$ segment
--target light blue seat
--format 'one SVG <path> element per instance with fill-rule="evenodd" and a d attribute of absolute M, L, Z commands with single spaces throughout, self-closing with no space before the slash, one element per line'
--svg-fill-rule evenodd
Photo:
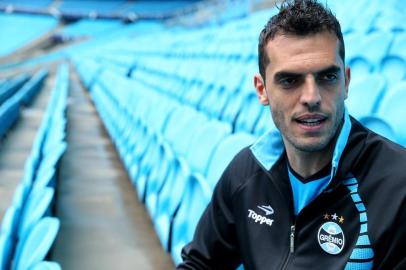
<path fill-rule="evenodd" d="M 344 10 L 343 14 L 344 13 L 342 17 L 352 17 L 353 19 L 351 23 L 351 27 L 352 31 L 354 31 L 362 33 L 366 33 L 371 32 L 374 28 L 374 23 L 378 17 L 379 13 L 379 7 L 376 5 L 374 5 L 375 2 L 358 1 L 355 5 L 354 9 L 354 2 L 346 2 L 348 3 L 341 6 Z"/>
<path fill-rule="evenodd" d="M 15 207 L 14 205 L 10 205 L 7 209 L 3 217 L 0 234 L 0 269 L 8 269 L 11 262 L 14 247 L 17 237 L 18 226 L 20 213 L 20 209 Z"/>
<path fill-rule="evenodd" d="M 262 107 L 259 103 L 257 96 L 255 92 L 250 92 L 246 97 L 241 106 L 242 107 L 236 119 L 234 131 L 238 132 L 242 132 L 253 133 L 256 125 L 263 111 Z"/>
<path fill-rule="evenodd" d="M 20 210 L 17 206 L 12 205 L 7 208 L 7 209 L 3 217 L 1 225 L 0 233 L 2 233 L 11 232 L 12 236 L 17 231 L 19 220 Z"/>
<path fill-rule="evenodd" d="M 213 120 L 206 123 L 199 128 L 193 136 L 192 142 L 190 144 L 185 157 L 193 173 L 200 173 L 204 175 L 207 175 L 208 168 L 213 155 L 219 144 L 223 139 L 231 134 L 231 127 L 229 124 L 215 120 Z"/>
<path fill-rule="evenodd" d="M 185 159 L 181 157 L 176 158 L 175 162 L 168 174 L 164 183 L 161 191 L 156 197 L 156 211 L 153 217 L 155 228 L 163 246 L 169 250 L 170 232 L 172 221 L 180 204 L 189 179 L 190 175 L 200 174 L 202 175 L 206 174 L 209 161 L 219 142 L 227 135 L 231 133 L 231 127 L 215 120 L 206 123 L 198 129 L 193 137 L 185 156 Z"/>
<path fill-rule="evenodd" d="M 173 164 L 171 169 L 166 177 L 166 181 L 159 194 L 156 210 L 153 220 L 155 230 L 162 245 L 165 250 L 169 250 L 170 228 L 173 218 L 179 206 L 186 187 L 187 179 L 190 174 L 190 170 L 186 162 L 183 158 L 177 158 Z"/>
<path fill-rule="evenodd" d="M 262 111 L 260 114 L 259 120 L 255 126 L 254 131 L 254 135 L 259 136 L 263 135 L 264 133 L 270 129 L 276 129 L 276 127 L 271 115 L 270 107 L 268 106 L 264 106 L 262 107 Z"/>
<path fill-rule="evenodd" d="M 187 131 L 187 125 L 193 122 L 192 118 L 196 113 L 190 107 L 184 106 L 178 106 L 173 112 L 167 120 L 165 120 L 165 128 L 162 134 L 157 136 L 150 146 L 140 162 L 139 166 L 139 170 L 137 174 L 134 179 L 134 183 L 137 188 L 139 199 L 143 200 L 145 197 L 145 190 L 149 176 L 153 170 L 159 170 L 159 166 L 155 166 L 158 164 L 165 158 L 165 152 L 160 151 L 160 147 L 165 143 L 172 144 L 176 139 L 180 139 L 176 137 L 183 133 L 187 134 L 186 129 Z M 172 150 L 172 145 L 167 146 Z M 182 130 L 183 127 L 185 130 Z"/>
<path fill-rule="evenodd" d="M 157 110 L 153 113 L 151 115 L 147 122 L 143 121 L 139 126 L 134 135 L 129 138 L 128 145 L 128 150 L 126 154 L 125 159 L 126 166 L 129 171 L 131 177 L 133 180 L 136 176 L 139 168 L 139 163 L 143 156 L 148 150 L 150 146 L 154 145 L 157 141 L 157 136 L 161 135 L 170 116 L 177 106 L 174 102 L 169 101 L 162 105 L 161 110 Z"/>
<path fill-rule="evenodd" d="M 234 156 L 243 148 L 253 143 L 255 139 L 254 136 L 245 132 L 238 132 L 228 136 L 224 138 L 216 148 L 210 161 L 209 166 L 206 177 L 209 187 L 213 190 L 216 184 L 226 167 L 231 161 Z"/>
<path fill-rule="evenodd" d="M 36 223 L 44 216 L 46 212 L 49 208 L 52 200 L 54 196 L 54 188 L 44 188 L 35 190 L 30 193 L 25 204 L 21 215 L 18 233 L 21 239 L 25 239 L 27 234 Z"/>
<path fill-rule="evenodd" d="M 396 138 L 396 142 L 406 147 L 406 128 L 404 118 L 405 113 L 406 115 L 405 103 L 406 105 L 406 84 L 401 84 L 398 88 L 394 89 L 388 93 L 382 101 L 379 108 L 377 115 L 381 118 L 388 122 L 395 132 Z"/>
<path fill-rule="evenodd" d="M 14 237 L 13 237 L 11 232 L 10 231 L 0 232 L 0 268 L 3 269 L 9 269 L 11 263 L 13 250 Z"/>
<path fill-rule="evenodd" d="M 389 140 L 396 141 L 396 137 L 395 133 L 393 129 L 389 123 L 383 119 L 373 115 L 369 115 L 371 116 L 365 116 L 360 118 L 359 120 L 363 125 L 376 133 L 385 137 L 389 139 Z"/>
<path fill-rule="evenodd" d="M 158 158 L 160 166 L 152 169 L 147 181 L 144 194 L 145 198 L 145 204 L 148 211 L 151 217 L 155 216 L 156 210 L 157 205 L 156 204 L 158 195 L 161 190 L 164 183 L 174 165 L 172 164 L 176 158 L 174 153 L 171 147 L 166 143 L 162 143 L 157 150 L 158 152 Z"/>
<path fill-rule="evenodd" d="M 393 42 L 387 55 L 382 61 L 381 66 L 381 71 L 388 80 L 391 87 L 402 80 L 406 79 L 406 33 L 397 33 L 394 38 Z"/>
<path fill-rule="evenodd" d="M 56 182 L 56 168 L 54 167 L 49 167 L 47 168 L 42 170 L 37 174 L 34 183 L 33 181 L 32 190 L 34 191 L 42 189 L 46 187 L 48 187 L 55 188 Z"/>
<path fill-rule="evenodd" d="M 176 214 L 176 216 L 173 220 L 171 242 L 171 256 L 176 266 L 181 262 L 181 250 L 186 244 L 192 240 L 194 232 L 202 214 L 210 200 L 211 195 L 211 191 L 206 180 L 201 174 L 196 174 L 189 177 L 186 186 L 185 191 L 182 198 L 182 202 Z"/>
<path fill-rule="evenodd" d="M 228 104 L 229 101 L 235 98 L 236 92 L 240 90 L 242 84 L 243 84 L 247 66 L 238 62 L 234 62 L 228 63 L 227 62 L 222 64 L 224 71 L 217 71 L 223 74 L 223 78 L 217 82 L 215 84 L 208 92 L 205 92 L 205 96 L 199 107 L 199 109 L 207 113 L 211 117 L 219 119 Z"/>
<path fill-rule="evenodd" d="M 222 114 L 221 116 L 221 120 L 228 123 L 234 128 L 237 116 L 239 115 L 239 113 L 242 109 L 243 103 L 247 95 L 251 94 L 250 93 L 242 91 L 238 91 L 240 92 L 236 92 L 234 96 L 229 101 L 224 109 Z"/>
<path fill-rule="evenodd" d="M 385 32 L 379 32 L 377 31 L 361 36 L 354 34 L 356 40 L 358 37 L 358 44 L 354 44 L 354 46 L 350 49 L 347 57 L 348 61 L 347 62 L 351 69 L 354 75 L 357 76 L 374 72 L 379 71 L 381 62 L 386 56 L 388 54 L 390 45 L 393 39 L 393 34 Z"/>
<path fill-rule="evenodd" d="M 149 174 L 146 192 L 146 198 L 156 198 L 157 193 L 165 182 L 167 175 L 176 167 L 177 157 L 185 157 L 190 145 L 193 141 L 194 132 L 207 122 L 207 119 L 204 114 L 198 113 L 189 107 L 185 107 L 181 112 L 183 116 L 177 119 L 173 118 L 176 123 L 175 126 L 169 123 L 165 130 L 164 137 L 165 141 L 160 144 L 159 149 L 159 159 L 157 160 L 158 164 L 162 164 L 162 166 L 153 166 L 150 175 Z M 155 215 L 155 199 L 150 199 L 146 201 L 146 205 L 152 217 Z M 150 197 L 150 191 L 153 192 Z"/>
<path fill-rule="evenodd" d="M 37 222 L 32 228 L 28 234 L 26 238 L 21 239 L 18 243 L 13 263 L 12 270 L 26 270 L 40 262 L 45 258 L 49 251 L 55 239 L 60 226 L 59 218 L 48 217 L 44 217 Z"/>
<path fill-rule="evenodd" d="M 386 85 L 386 79 L 378 74 L 374 74 L 372 75 L 365 75 L 356 79 L 350 83 L 350 87 L 347 100 L 345 102 L 349 110 L 349 113 L 357 119 L 361 117 L 369 115 L 374 113 L 378 111 L 379 104 L 385 93 Z"/>
<path fill-rule="evenodd" d="M 42 261 L 29 268 L 29 270 L 60 270 L 62 269 L 60 265 L 58 263 L 49 261 Z"/>
<path fill-rule="evenodd" d="M 375 28 L 381 31 L 392 32 L 402 32 L 406 30 L 406 26 L 404 24 L 405 15 L 402 13 L 401 9 L 397 9 L 393 8 L 394 9 L 385 8 L 379 13 L 378 17 L 375 21 L 374 24 L 374 28 Z M 389 3 L 385 3 L 386 8 L 387 7 L 393 5 Z"/>
<path fill-rule="evenodd" d="M 24 86 L 21 92 L 22 98 L 21 103 L 26 106 L 29 105 L 35 96 L 41 89 L 45 80 L 46 79 L 48 75 L 48 71 L 44 69 L 43 69 L 39 71 L 30 79 L 29 84 L 27 87 Z"/>

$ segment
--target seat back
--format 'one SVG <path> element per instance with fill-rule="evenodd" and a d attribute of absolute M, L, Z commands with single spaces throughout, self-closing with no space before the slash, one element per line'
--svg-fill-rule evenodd
<path fill-rule="evenodd" d="M 213 189 L 217 182 L 228 165 L 234 157 L 240 150 L 254 142 L 255 138 L 253 135 L 243 132 L 230 135 L 223 139 L 217 147 L 210 161 L 207 173 L 206 178 L 211 189 Z"/>

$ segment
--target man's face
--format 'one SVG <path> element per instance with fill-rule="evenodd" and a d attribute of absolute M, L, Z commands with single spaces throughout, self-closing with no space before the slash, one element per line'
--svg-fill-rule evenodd
<path fill-rule="evenodd" d="M 344 113 L 344 101 L 347 97 L 350 74 L 349 68 L 345 70 L 343 62 L 339 55 L 339 41 L 333 33 L 323 32 L 304 37 L 300 36 L 278 34 L 266 44 L 265 50 L 269 59 L 269 63 L 265 70 L 266 81 L 264 83 L 259 73 L 254 79 L 260 102 L 265 105 L 269 104 L 274 122 L 281 132 L 287 149 L 297 150 L 307 152 L 316 152 L 321 151 L 327 147 L 339 128 Z"/>

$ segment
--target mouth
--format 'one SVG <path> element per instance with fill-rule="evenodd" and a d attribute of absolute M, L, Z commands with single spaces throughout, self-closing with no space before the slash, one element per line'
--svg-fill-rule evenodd
<path fill-rule="evenodd" d="M 295 117 L 295 121 L 303 128 L 307 130 L 315 130 L 320 128 L 327 119 L 327 117 L 323 115 L 319 114 L 307 114 L 305 115 L 300 116 L 296 118 Z"/>

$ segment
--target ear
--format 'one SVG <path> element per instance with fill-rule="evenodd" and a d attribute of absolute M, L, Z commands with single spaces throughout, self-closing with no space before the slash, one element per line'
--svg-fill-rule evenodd
<path fill-rule="evenodd" d="M 348 96 L 349 87 L 351 76 L 351 72 L 350 67 L 346 67 L 345 70 L 345 75 L 344 73 L 345 77 L 345 100 Z"/>
<path fill-rule="evenodd" d="M 254 86 L 256 90 L 257 96 L 259 100 L 259 102 L 263 105 L 269 105 L 269 101 L 268 99 L 264 81 L 261 75 L 259 74 L 255 74 L 254 77 Z"/>

